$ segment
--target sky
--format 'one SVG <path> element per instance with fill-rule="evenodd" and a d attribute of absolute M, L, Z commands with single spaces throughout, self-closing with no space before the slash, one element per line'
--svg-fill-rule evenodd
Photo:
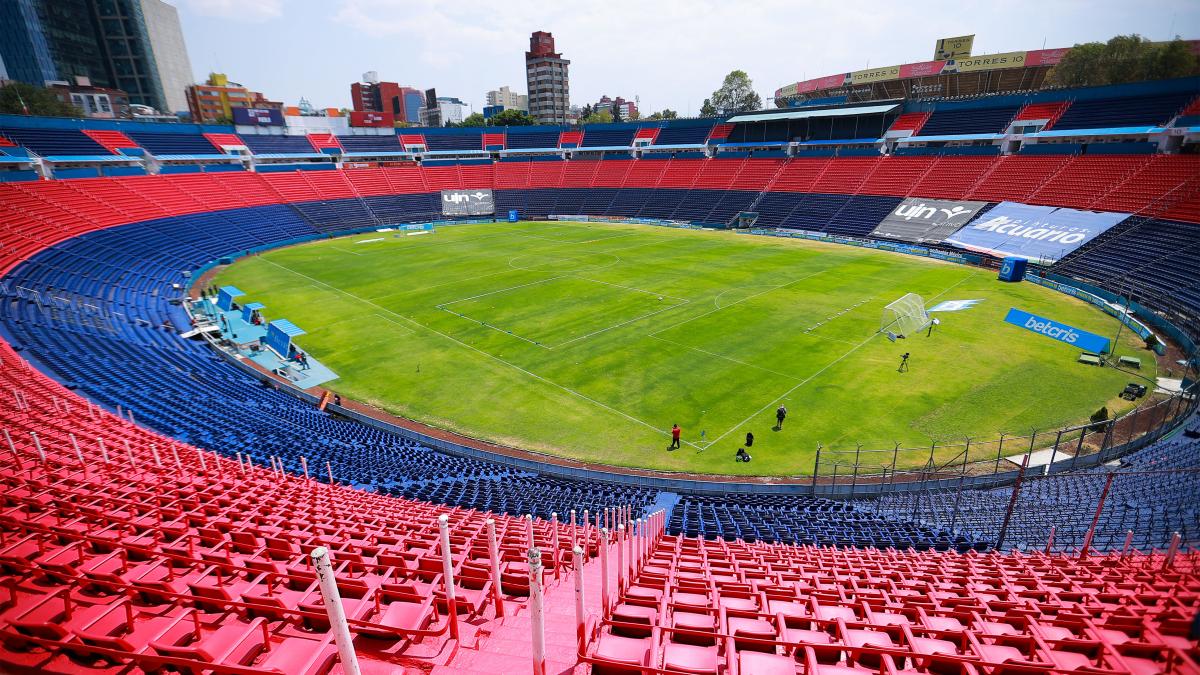
<path fill-rule="evenodd" d="M 975 34 L 974 55 L 1070 45 L 1133 32 L 1158 41 L 1175 36 L 1200 39 L 1200 3 L 1195 0 L 1015 0 L 976 2 L 841 0 L 600 0 L 596 2 L 436 0 L 167 0 L 178 7 L 193 70 L 198 82 L 215 70 L 273 100 L 295 105 L 302 95 L 318 107 L 349 107 L 349 85 L 368 71 L 377 71 L 381 79 L 461 98 L 480 113 L 487 91 L 505 85 L 524 94 L 524 54 L 531 31 L 546 30 L 555 36 L 557 49 L 570 61 L 571 103 L 593 103 L 603 95 L 639 98 L 642 114 L 669 107 L 683 116 L 698 114 L 700 104 L 732 69 L 746 70 L 767 107 L 776 88 L 801 80 L 860 69 L 930 60 L 937 38 Z"/>

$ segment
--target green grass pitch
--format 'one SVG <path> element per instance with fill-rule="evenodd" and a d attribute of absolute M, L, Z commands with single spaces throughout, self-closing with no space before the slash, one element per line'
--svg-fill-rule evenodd
<path fill-rule="evenodd" d="M 330 386 L 345 397 L 477 438 L 591 462 L 672 471 L 752 475 L 803 475 L 811 472 L 817 444 L 836 448 L 914 446 L 982 439 L 1081 422 L 1102 405 L 1115 412 L 1129 406 L 1116 397 L 1130 376 L 1074 362 L 1080 350 L 1002 322 L 1011 306 L 1101 334 L 1114 335 L 1116 320 L 1078 300 L 1027 283 L 1005 284 L 986 271 L 898 254 L 806 241 L 624 224 L 531 222 L 448 226 L 423 236 L 369 233 L 286 248 L 245 259 L 219 273 L 218 283 L 236 285 L 265 305 L 268 318 L 288 318 L 309 332 L 297 343 L 340 375 Z M 911 291 L 931 305 L 944 300 L 981 300 L 971 309 L 943 314 L 936 330 L 893 343 L 878 333 L 883 306 Z M 755 434 L 751 464 L 732 461 L 747 432 Z M 668 452 L 670 426 L 677 421 L 683 429 L 683 449 Z M 1144 351 L 1140 341 L 1126 330 L 1118 354 Z M 790 412 L 783 430 L 774 432 L 774 411 L 783 402 Z M 904 351 L 912 352 L 909 372 L 896 371 Z"/>

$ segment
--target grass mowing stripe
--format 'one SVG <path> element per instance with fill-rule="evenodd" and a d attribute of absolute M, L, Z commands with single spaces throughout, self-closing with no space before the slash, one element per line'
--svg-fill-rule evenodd
<path fill-rule="evenodd" d="M 273 261 L 266 260 L 271 264 L 307 279 L 353 299 L 363 302 L 411 323 L 465 348 L 475 352 L 542 382 L 562 390 L 572 395 L 602 408 L 665 436 L 670 436 L 670 432 L 611 407 L 601 402 L 507 361 L 430 327 L 345 291 L 327 283 L 304 274 Z M 685 441 L 684 444 L 695 447 L 692 443 Z"/>
<path fill-rule="evenodd" d="M 580 460 L 666 470 L 755 475 L 799 475 L 810 469 L 818 440 L 829 449 L 930 446 L 930 439 L 995 438 L 1001 430 L 1084 422 L 1102 405 L 1116 415 L 1132 406 L 1116 397 L 1128 376 L 1075 363 L 1076 349 L 1003 323 L 1005 311 L 1013 306 L 1097 333 L 1112 334 L 1116 320 L 1074 298 L 1030 284 L 1006 284 L 965 268 L 898 254 L 811 242 L 624 224 L 488 224 L 437 228 L 436 238 L 388 237 L 384 242 L 356 247 L 354 235 L 268 251 L 219 271 L 219 281 L 241 287 L 278 317 L 289 317 L 311 331 L 299 344 L 340 376 L 328 386 L 345 397 L 466 435 Z M 932 304 L 947 299 L 979 299 L 971 309 L 943 315 L 937 330 L 896 343 L 863 340 L 877 333 L 883 304 L 912 291 Z M 785 433 L 768 433 L 768 413 L 722 435 L 749 413 L 810 376 L 809 382 L 785 397 L 795 414 Z M 753 464 L 732 462 L 733 442 L 746 430 L 756 433 Z M 692 450 L 666 453 L 666 428 L 678 421 Z M 1116 353 L 1153 361 L 1140 340 L 1122 337 Z M 903 351 L 912 350 L 913 374 L 897 374 L 895 365 Z M 719 438 L 715 445 L 701 441 L 702 429 Z M 558 277 L 504 293 L 493 291 Z"/>

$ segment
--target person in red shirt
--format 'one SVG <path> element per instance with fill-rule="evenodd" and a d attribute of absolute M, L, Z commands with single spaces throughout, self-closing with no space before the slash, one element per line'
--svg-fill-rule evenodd
<path fill-rule="evenodd" d="M 673 424 L 671 431 L 672 439 L 672 443 L 669 449 L 675 449 L 680 448 L 680 440 L 681 430 L 678 424 Z"/>

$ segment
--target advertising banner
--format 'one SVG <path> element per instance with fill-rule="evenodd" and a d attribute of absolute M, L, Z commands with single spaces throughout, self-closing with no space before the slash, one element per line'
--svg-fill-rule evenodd
<path fill-rule="evenodd" d="M 233 123 L 237 125 L 278 126 L 284 126 L 284 121 L 282 111 L 277 109 L 251 108 L 240 108 L 234 107 L 232 111 Z"/>
<path fill-rule="evenodd" d="M 971 57 L 962 57 L 953 61 L 953 69 L 961 73 L 1020 67 L 1024 67 L 1027 51 L 1012 52 Z"/>
<path fill-rule="evenodd" d="M 861 70 L 850 73 L 851 84 L 868 84 L 874 82 L 885 81 L 899 79 L 900 75 L 900 65 L 885 67 Z"/>
<path fill-rule="evenodd" d="M 933 60 L 942 60 L 957 59 L 961 57 L 969 57 L 973 46 L 974 35 L 966 35 L 968 36 L 951 37 L 939 39 L 936 43 Z"/>
<path fill-rule="evenodd" d="M 1025 65 L 1030 67 L 1034 66 L 1055 65 L 1061 62 L 1066 53 L 1070 51 L 1070 48 L 1059 48 L 1055 49 L 1046 49 L 1029 51 L 1026 56 Z"/>
<path fill-rule="evenodd" d="M 908 198 L 895 207 L 879 224 L 870 235 L 919 243 L 934 243 L 942 241 L 957 231 L 985 206 L 987 202 L 969 201 L 953 201 L 915 198 Z"/>
<path fill-rule="evenodd" d="M 487 215 L 495 213 L 495 205 L 492 191 L 488 189 L 477 189 L 473 190 L 445 190 L 441 191 L 442 199 L 442 215 L 453 216 L 468 216 Z"/>
<path fill-rule="evenodd" d="M 1088 352 L 1099 353 L 1107 353 L 1109 346 L 1110 339 L 1014 308 L 1011 308 L 1005 318 L 1006 322 L 1073 346 Z"/>
<path fill-rule="evenodd" d="M 394 126 L 394 118 L 392 114 L 379 112 L 367 111 L 354 111 L 349 114 L 350 126 L 355 127 L 377 127 L 390 128 Z"/>
<path fill-rule="evenodd" d="M 843 73 L 843 74 L 834 75 L 817 78 L 797 83 L 796 93 L 808 93 L 820 90 L 839 87 L 843 86 L 846 82 L 848 75 Z"/>
<path fill-rule="evenodd" d="M 969 226 L 964 227 L 944 241 L 958 247 L 999 257 L 1014 256 L 1042 262 L 1055 262 L 1130 216 L 1126 213 L 1094 212 L 1044 206 L 1034 206 L 1011 202 L 1002 202 Z"/>
<path fill-rule="evenodd" d="M 899 78 L 905 78 L 935 76 L 941 74 L 946 64 L 945 60 L 907 64 L 900 66 Z"/>

